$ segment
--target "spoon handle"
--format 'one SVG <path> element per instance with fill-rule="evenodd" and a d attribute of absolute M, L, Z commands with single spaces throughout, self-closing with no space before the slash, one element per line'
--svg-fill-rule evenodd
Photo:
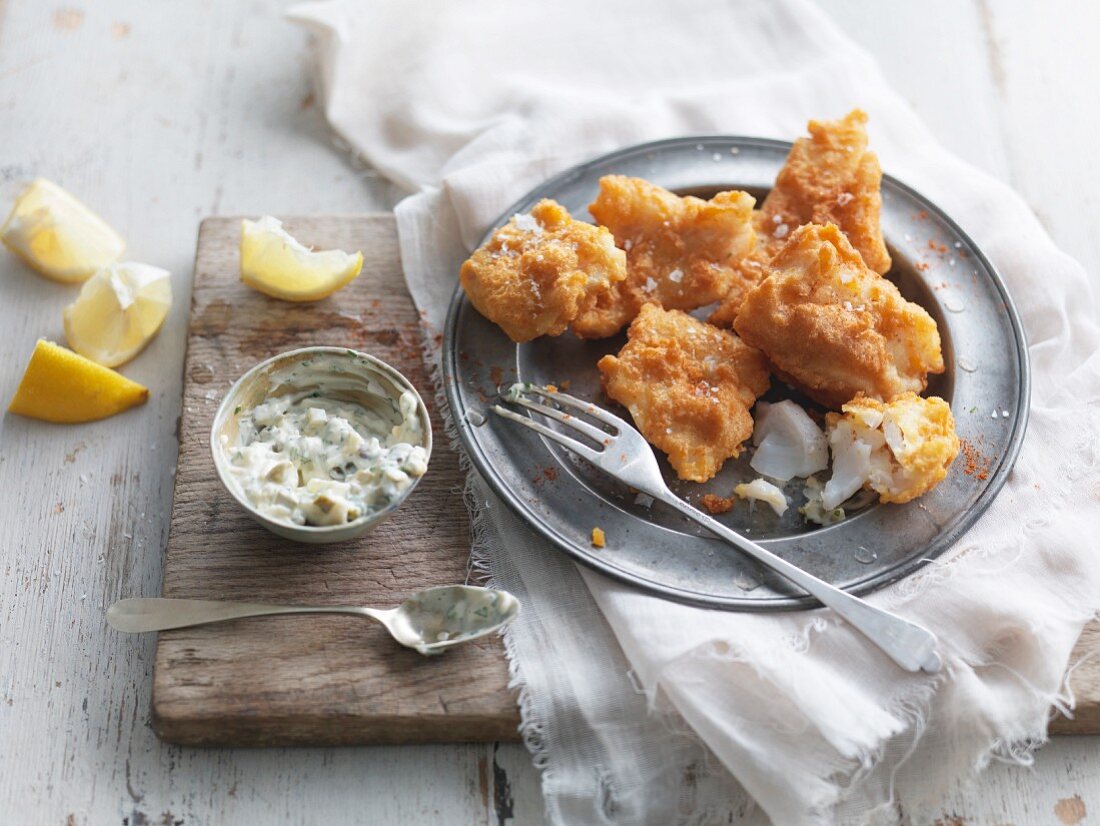
<path fill-rule="evenodd" d="M 352 606 L 283 606 L 266 604 L 203 600 L 159 598 L 134 598 L 121 600 L 111 605 L 107 612 L 107 623 L 119 631 L 136 633 L 188 627 L 241 618 L 284 614 L 327 613 L 350 614 L 361 616 L 374 614 L 363 608 Z"/>

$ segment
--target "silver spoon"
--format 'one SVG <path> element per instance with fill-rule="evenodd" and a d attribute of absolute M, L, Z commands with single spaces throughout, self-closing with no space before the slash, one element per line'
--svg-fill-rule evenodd
<path fill-rule="evenodd" d="M 247 617 L 311 613 L 331 613 L 370 617 L 380 622 L 399 643 L 426 655 L 439 654 L 449 647 L 484 636 L 497 630 L 516 616 L 520 609 L 520 602 L 509 592 L 472 586 L 439 586 L 420 591 L 407 598 L 396 608 L 386 609 L 352 606 L 290 606 L 222 601 L 158 598 L 123 599 L 111 605 L 107 612 L 107 623 L 119 631 L 134 633 L 188 627 Z"/>

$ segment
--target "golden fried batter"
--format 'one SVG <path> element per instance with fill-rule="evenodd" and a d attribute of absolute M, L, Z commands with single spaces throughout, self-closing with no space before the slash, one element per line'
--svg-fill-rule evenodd
<path fill-rule="evenodd" d="M 720 192 L 707 202 L 693 196 L 681 197 L 640 178 L 612 175 L 601 178 L 599 194 L 588 210 L 600 224 L 611 230 L 619 246 L 627 251 L 628 278 L 597 299 L 593 310 L 581 314 L 573 324 L 574 333 L 587 339 L 611 336 L 634 317 L 643 304 L 656 303 L 668 309 L 692 309 L 717 301 L 729 292 L 738 277 L 737 263 L 754 248 L 755 236 L 750 223 L 755 200 L 745 192 Z"/>
<path fill-rule="evenodd" d="M 589 311 L 612 284 L 626 278 L 626 259 L 608 230 L 572 219 L 564 206 L 546 198 L 534 206 L 528 214 L 515 215 L 462 265 L 460 281 L 472 303 L 482 314 L 499 325 L 514 342 L 525 342 L 540 336 L 561 334 L 578 315 Z"/>
<path fill-rule="evenodd" d="M 810 137 L 797 139 L 762 208 L 765 218 L 773 223 L 772 236 L 781 238 L 784 223 L 792 231 L 804 223 L 834 224 L 842 230 L 869 268 L 881 274 L 889 270 L 891 261 L 883 240 L 880 227 L 881 200 L 880 187 L 882 172 L 876 155 L 868 150 L 867 114 L 857 108 L 838 121 L 823 122 L 811 120 L 808 125 Z"/>
<path fill-rule="evenodd" d="M 707 320 L 711 324 L 723 327 L 731 327 L 746 293 L 763 280 L 768 274 L 768 266 L 774 256 L 786 243 L 786 237 L 776 238 L 774 234 L 774 225 L 762 210 L 754 211 L 752 223 L 756 234 L 756 245 L 750 254 L 744 257 L 738 265 L 738 276 L 719 305 Z"/>
<path fill-rule="evenodd" d="M 881 193 L 881 168 L 875 154 L 867 150 L 866 113 L 857 109 L 838 121 L 810 121 L 808 125 L 810 136 L 796 141 L 772 189 L 753 219 L 757 234 L 757 248 L 740 266 L 742 276 L 709 321 L 723 326 L 731 324 L 746 290 L 737 287 L 758 283 L 766 274 L 766 266 L 796 228 L 807 223 L 836 224 L 860 253 L 869 268 L 883 275 L 892 264 L 880 230 Z"/>
<path fill-rule="evenodd" d="M 779 376 L 824 405 L 837 408 L 860 393 L 886 402 L 906 391 L 922 391 L 928 374 L 944 371 L 937 324 L 921 307 L 905 300 L 893 283 L 869 269 L 856 249 L 836 226 L 809 224 L 798 228 L 771 263 L 771 275 L 747 294 L 733 325 L 744 341 L 765 352 Z"/>
<path fill-rule="evenodd" d="M 606 394 L 626 407 L 646 440 L 666 453 L 679 478 L 702 482 L 714 477 L 726 459 L 739 455 L 743 442 L 752 435 L 753 421 L 749 412 L 757 397 L 767 390 L 769 381 L 765 357 L 732 333 L 697 320 L 683 312 L 645 304 L 629 327 L 628 341 L 617 356 L 607 355 L 598 362 Z"/>

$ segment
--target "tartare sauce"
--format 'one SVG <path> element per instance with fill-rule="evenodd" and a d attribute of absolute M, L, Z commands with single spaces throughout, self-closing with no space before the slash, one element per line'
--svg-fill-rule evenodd
<path fill-rule="evenodd" d="M 236 444 L 230 445 L 225 434 L 220 439 L 228 457 L 230 471 L 240 491 L 255 509 L 267 517 L 298 525 L 331 526 L 353 521 L 382 509 L 399 497 L 428 469 L 416 396 L 407 390 L 399 398 L 396 414 L 389 418 L 351 402 L 328 399 L 314 393 L 306 396 L 286 395 L 270 399 L 238 415 L 239 434 Z"/>

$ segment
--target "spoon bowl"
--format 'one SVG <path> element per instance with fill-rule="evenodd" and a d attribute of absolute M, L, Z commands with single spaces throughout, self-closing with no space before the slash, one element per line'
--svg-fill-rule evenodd
<path fill-rule="evenodd" d="M 308 606 L 162 598 L 138 598 L 120 600 L 109 607 L 106 618 L 109 625 L 122 632 L 137 633 L 195 626 L 249 617 L 291 614 L 330 613 L 369 617 L 381 623 L 396 641 L 425 655 L 438 654 L 453 646 L 485 636 L 498 630 L 520 612 L 520 602 L 507 591 L 464 585 L 431 587 L 412 594 L 395 608 L 384 609 L 362 606 Z"/>
<path fill-rule="evenodd" d="M 512 619 L 519 612 L 519 601 L 511 594 L 505 591 L 465 586 L 442 586 L 423 590 L 406 599 L 396 610 L 388 624 L 391 633 L 401 644 L 414 648 L 424 654 L 440 653 L 447 648 L 483 636 L 496 630 Z"/>

